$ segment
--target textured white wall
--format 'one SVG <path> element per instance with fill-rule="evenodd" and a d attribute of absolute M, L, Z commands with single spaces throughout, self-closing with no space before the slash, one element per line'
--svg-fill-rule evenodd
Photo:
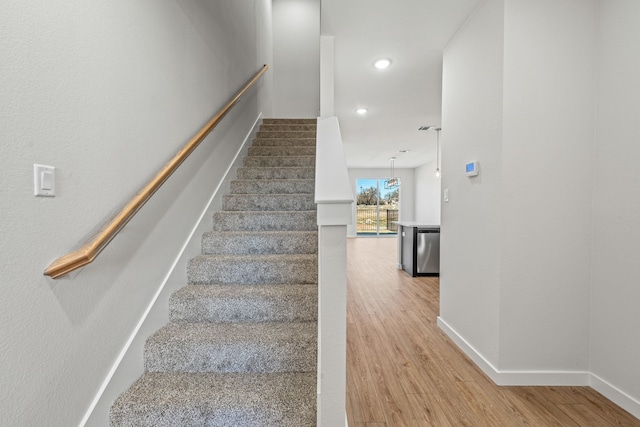
<path fill-rule="evenodd" d="M 597 140 L 592 173 L 594 177 L 592 290 L 591 301 L 590 368 L 593 374 L 635 399 L 635 416 L 640 417 L 640 365 L 640 336 L 638 329 L 640 322 L 640 288 L 638 284 L 640 251 L 640 177 L 636 168 L 640 153 L 638 138 L 638 113 L 640 109 L 640 53 L 636 47 L 640 36 L 640 2 L 629 0 L 601 0 L 599 4 L 599 24 L 597 99 L 598 103 Z"/>
<path fill-rule="evenodd" d="M 442 234 L 442 318 L 499 371 L 583 371 L 587 369 L 589 273 L 591 216 L 590 209 L 594 110 L 595 16 L 594 3 L 577 0 L 527 2 L 529 1 L 487 1 L 445 50 L 443 120 L 443 188 L 450 188 L 450 203 L 443 203 Z M 471 179 L 464 175 L 464 163 L 475 160 L 480 162 L 480 175 Z"/>
<path fill-rule="evenodd" d="M 441 319 L 462 346 L 477 356 L 474 360 L 495 373 L 494 378 L 505 383 L 589 384 L 634 414 L 640 416 L 640 369 L 636 359 L 640 351 L 637 273 L 638 243 L 640 237 L 638 193 L 640 181 L 635 175 L 637 113 L 640 109 L 640 56 L 634 46 L 640 36 L 640 5 L 628 0 L 583 1 L 579 0 L 511 1 L 487 0 L 448 46 L 444 56 L 443 132 L 443 188 L 451 188 L 451 202 L 442 204 Z M 464 179 L 452 170 L 471 160 L 480 161 L 480 177 Z"/>
<path fill-rule="evenodd" d="M 443 115 L 441 137 L 442 163 L 442 188 L 450 190 L 450 202 L 442 204 L 441 233 L 441 318 L 457 331 L 479 352 L 492 363 L 497 365 L 499 348 L 498 337 L 500 328 L 499 305 L 501 227 L 503 203 L 501 191 L 502 179 L 501 147 L 502 135 L 503 6 L 502 0 L 487 0 L 444 51 L 443 82 Z M 480 175 L 473 178 L 466 177 L 464 166 L 468 161 L 480 161 Z"/>
<path fill-rule="evenodd" d="M 504 210 L 502 226 L 502 260 L 500 304 L 500 370 L 586 371 L 588 367 L 588 319 L 590 278 L 591 242 L 592 161 L 594 137 L 594 65 L 596 61 L 596 18 L 595 1 L 573 0 L 543 0 L 534 2 L 521 0 L 505 2 L 503 165 Z"/>
<path fill-rule="evenodd" d="M 320 108 L 320 0 L 273 0 L 273 38 L 274 92 L 273 113 L 275 117 L 303 117 L 314 118 L 319 116 Z"/>
<path fill-rule="evenodd" d="M 435 162 L 431 162 L 415 169 L 414 176 L 415 181 L 414 206 L 415 212 L 414 217 L 416 221 L 423 222 L 429 224 L 440 224 L 441 218 L 441 179 L 435 177 L 434 173 L 436 168 Z"/>
<path fill-rule="evenodd" d="M 248 2 L 191 0 L 90 3 L 81 1 L 27 2 L 7 0 L 0 7 L 0 76 L 0 129 L 2 153 L 0 160 L 0 217 L 2 289 L 0 304 L 0 413 L 9 425 L 77 425 L 167 272 L 229 162 L 259 113 L 257 91 L 252 92 L 164 186 L 93 264 L 56 282 L 41 275 L 49 262 L 80 245 L 156 172 L 267 59 L 257 40 L 269 21 L 258 15 L 268 10 L 267 3 L 257 0 Z M 57 198 L 33 197 L 32 163 L 41 163 L 57 167 Z M 261 109 L 269 105 L 268 95 L 260 97 Z M 268 92 L 268 81 L 260 88 Z"/>
<path fill-rule="evenodd" d="M 273 84 L 273 27 L 272 0 L 253 0 L 256 8 L 255 14 L 257 57 L 257 65 L 269 64 L 271 71 L 265 74 L 258 84 L 258 97 L 259 109 L 262 113 L 263 117 L 273 117 L 273 95 L 274 91 Z"/>
<path fill-rule="evenodd" d="M 396 168 L 395 171 L 396 176 L 400 178 L 400 195 L 399 220 L 410 221 L 414 221 L 414 196 L 415 192 L 414 185 L 414 169 Z M 385 178 L 389 178 L 390 170 L 381 168 L 348 168 L 350 182 L 352 186 L 353 195 L 357 198 L 358 190 L 356 186 L 357 179 L 362 178 L 372 178 L 376 179 Z M 347 228 L 348 237 L 356 237 L 356 203 L 353 204 L 352 222 Z"/>
<path fill-rule="evenodd" d="M 320 36 L 320 77 L 321 81 L 320 85 L 321 89 L 320 98 L 320 116 L 325 117 L 329 117 L 334 116 L 335 100 L 335 86 L 334 82 L 335 66 L 335 36 Z"/>

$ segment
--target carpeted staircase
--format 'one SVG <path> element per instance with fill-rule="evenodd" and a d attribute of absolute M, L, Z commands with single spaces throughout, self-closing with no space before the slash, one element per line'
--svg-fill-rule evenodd
<path fill-rule="evenodd" d="M 265 119 L 237 177 L 231 184 L 230 194 L 224 196 L 222 211 L 214 213 L 213 230 L 202 236 L 202 254 L 190 260 L 187 270 L 188 284 L 170 297 L 170 323 L 148 339 L 144 351 L 145 373 L 111 406 L 110 426 L 279 426 L 316 426 L 317 310 L 317 230 L 314 197 L 316 119 Z"/>

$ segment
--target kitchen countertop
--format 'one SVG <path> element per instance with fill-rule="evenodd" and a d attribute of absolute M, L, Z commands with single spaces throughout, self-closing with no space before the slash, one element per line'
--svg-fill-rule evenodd
<path fill-rule="evenodd" d="M 393 223 L 397 224 L 404 227 L 408 227 L 427 228 L 440 228 L 440 225 L 426 224 L 422 222 L 410 221 L 393 221 Z"/>

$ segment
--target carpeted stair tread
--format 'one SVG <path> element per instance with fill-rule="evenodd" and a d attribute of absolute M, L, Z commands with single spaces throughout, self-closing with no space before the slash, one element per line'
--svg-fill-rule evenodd
<path fill-rule="evenodd" d="M 298 230 L 303 231 L 308 231 L 317 230 L 317 212 L 313 210 L 306 211 L 291 211 L 287 212 L 281 211 L 218 211 L 213 214 L 213 231 L 231 231 L 235 230 L 258 231 L 294 231 Z"/>
<path fill-rule="evenodd" d="M 315 198 L 312 192 L 307 194 L 228 194 L 223 197 L 222 208 L 226 211 L 303 211 L 316 209 Z"/>
<path fill-rule="evenodd" d="M 300 123 L 263 123 L 260 130 L 265 131 L 316 131 L 317 127 L 317 123 L 306 123 L 308 124 Z"/>
<path fill-rule="evenodd" d="M 306 130 L 298 131 L 300 130 L 280 131 L 275 131 L 261 130 L 257 132 L 257 138 L 314 138 L 316 135 L 316 130 Z"/>
<path fill-rule="evenodd" d="M 222 196 L 222 210 L 214 212 L 212 231 L 202 234 L 202 253 L 187 262 L 187 285 L 172 294 L 169 300 L 169 323 L 147 339 L 144 351 L 145 373 L 113 403 L 110 414 L 111 427 L 132 426 L 247 426 L 310 427 L 316 425 L 318 326 L 318 260 L 317 209 L 314 197 L 316 130 L 317 119 L 265 119 L 227 194 Z"/>
<path fill-rule="evenodd" d="M 189 284 L 253 284 L 270 283 L 275 284 L 282 283 L 297 283 L 302 284 L 317 283 L 317 254 L 298 254 L 286 255 L 201 255 L 188 261 L 187 274 Z"/>
<path fill-rule="evenodd" d="M 317 340 L 317 326 L 315 322 L 265 323 L 246 323 L 171 323 L 159 330 L 146 341 L 144 352 L 145 372 L 165 372 L 169 371 L 188 372 L 305 372 L 316 371 Z"/>
<path fill-rule="evenodd" d="M 317 284 L 275 284 L 241 285 L 233 284 L 231 285 L 191 285 L 183 287 L 172 295 L 169 302 L 171 322 L 305 322 L 317 320 Z"/>
<path fill-rule="evenodd" d="M 247 180 L 233 180 L 230 185 L 230 190 L 232 194 L 313 194 L 315 191 L 315 180 L 309 179 L 251 179 Z"/>
<path fill-rule="evenodd" d="M 315 175 L 315 167 L 244 167 L 237 170 L 237 178 L 240 180 L 263 179 L 314 179 Z"/>
<path fill-rule="evenodd" d="M 246 374 L 190 373 L 147 373 L 137 380 L 133 386 L 116 400 L 112 408 L 110 419 L 111 426 L 134 427 L 185 427 L 189 426 L 244 427 L 310 427 L 316 425 L 316 372 L 310 373 Z"/>
<path fill-rule="evenodd" d="M 252 147 L 285 147 L 296 146 L 305 147 L 309 146 L 314 147 L 316 146 L 316 138 L 260 138 L 253 141 Z"/>
<path fill-rule="evenodd" d="M 269 156 L 248 156 L 243 159 L 243 163 L 245 167 L 315 167 L 315 156 L 283 156 L 279 157 Z"/>
<path fill-rule="evenodd" d="M 202 254 L 209 254 L 310 254 L 317 253 L 317 231 L 228 231 L 224 232 L 214 231 L 202 234 Z"/>
<path fill-rule="evenodd" d="M 317 124 L 317 118 L 266 118 L 263 120 L 263 124 Z"/>

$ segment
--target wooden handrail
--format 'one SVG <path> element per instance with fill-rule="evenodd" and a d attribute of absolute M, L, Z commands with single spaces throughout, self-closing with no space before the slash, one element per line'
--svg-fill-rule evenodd
<path fill-rule="evenodd" d="M 262 76 L 268 70 L 269 66 L 265 64 L 229 102 L 167 163 L 145 187 L 141 189 L 117 215 L 91 240 L 77 250 L 61 257 L 56 260 L 47 267 L 44 274 L 54 279 L 92 262 L 109 243 L 138 211 L 199 145 L 229 111 L 239 100 Z"/>

